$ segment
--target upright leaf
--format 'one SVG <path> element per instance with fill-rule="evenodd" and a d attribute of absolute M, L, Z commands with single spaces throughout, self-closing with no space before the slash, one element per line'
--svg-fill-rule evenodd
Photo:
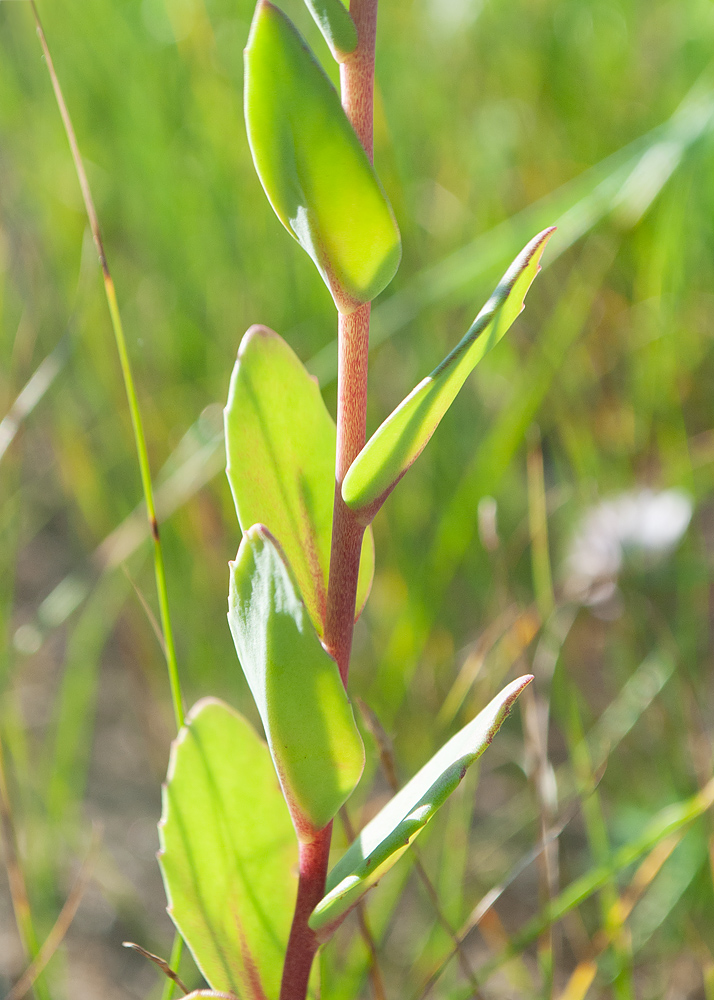
<path fill-rule="evenodd" d="M 367 522 L 371 520 L 387 496 L 423 450 L 471 371 L 500 340 L 523 309 L 525 296 L 539 269 L 539 262 L 546 244 L 553 232 L 552 227 L 536 236 L 514 261 L 464 337 L 436 369 L 413 390 L 381 425 L 353 462 L 343 482 L 342 494 L 346 504 Z"/>
<path fill-rule="evenodd" d="M 263 326 L 252 326 L 242 339 L 231 381 L 225 416 L 227 472 L 242 530 L 256 523 L 264 524 L 280 541 L 318 635 L 324 635 L 334 496 L 336 435 L 335 425 L 325 405 L 318 386 L 287 343 L 277 334 Z M 366 601 L 374 574 L 374 546 L 370 530 L 364 536 L 357 597 L 358 614 Z"/>
<path fill-rule="evenodd" d="M 493 739 L 521 692 L 533 678 L 529 674 L 511 683 L 475 718 L 446 743 L 416 775 L 405 785 L 361 832 L 327 877 L 325 896 L 315 909 L 310 919 L 310 925 L 324 941 L 365 892 L 390 869 L 461 781 L 467 769 L 483 752 Z"/>
<path fill-rule="evenodd" d="M 401 241 L 393 212 L 368 158 L 342 108 L 337 93 L 291 21 L 267 0 L 258 1 L 245 53 L 245 115 L 249 142 L 258 175 L 277 216 L 312 258 L 332 294 L 338 310 L 346 315 L 373 298 L 392 280 L 401 258 Z"/>
<path fill-rule="evenodd" d="M 306 0 L 306 4 L 323 35 L 336 61 L 341 62 L 356 49 L 358 41 L 356 27 L 346 5 L 340 0 Z"/>
<path fill-rule="evenodd" d="M 161 846 L 159 859 L 168 899 L 168 912 L 187 943 L 204 977 L 214 990 L 235 993 L 244 1000 L 278 1000 L 281 969 L 288 938 L 296 894 L 297 847 L 289 814 L 266 746 L 246 720 L 226 704 L 214 699 L 204 699 L 195 705 L 172 746 L 159 831 Z"/>
<path fill-rule="evenodd" d="M 262 525 L 256 525 L 245 533 L 235 562 L 230 565 L 229 623 L 241 664 L 260 713 L 270 750 L 299 839 L 307 840 L 328 824 L 355 787 L 364 767 L 364 748 L 335 661 L 325 652 L 311 623 L 279 546 Z"/>

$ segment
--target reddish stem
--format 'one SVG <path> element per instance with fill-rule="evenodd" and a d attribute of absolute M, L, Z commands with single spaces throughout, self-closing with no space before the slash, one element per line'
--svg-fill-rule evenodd
<path fill-rule="evenodd" d="M 342 482 L 352 462 L 364 445 L 366 436 L 367 368 L 370 308 L 367 303 L 348 316 L 339 316 L 336 476 L 325 641 L 325 645 L 338 664 L 343 682 L 346 686 L 353 632 L 358 572 L 364 527 L 360 525 L 342 499 Z"/>
<path fill-rule="evenodd" d="M 338 664 L 343 681 L 346 685 L 351 651 L 359 561 L 364 530 L 344 503 L 341 494 L 342 482 L 351 464 L 364 445 L 366 436 L 367 375 L 370 311 L 369 302 L 348 316 L 339 315 L 338 334 L 338 383 L 336 476 L 330 568 L 328 587 L 325 645 Z M 374 63 L 378 0 L 351 0 L 350 13 L 357 27 L 358 47 L 340 66 L 340 73 L 343 107 L 371 161 L 373 152 L 373 109 Z"/>
<path fill-rule="evenodd" d="M 331 822 L 310 843 L 299 843 L 299 878 L 296 905 L 288 943 L 281 984 L 280 1000 L 302 1000 L 306 997 L 311 967 L 319 942 L 308 924 L 310 915 L 323 896 L 328 863 L 332 826 Z"/>
<path fill-rule="evenodd" d="M 357 29 L 358 39 L 358 47 L 340 64 L 340 76 L 342 105 L 372 163 L 373 157 L 373 103 L 375 48 L 378 0 L 350 0 L 350 13 Z"/>
<path fill-rule="evenodd" d="M 344 503 L 341 495 L 342 481 L 353 460 L 364 445 L 366 434 L 367 371 L 370 311 L 369 302 L 348 316 L 340 315 L 338 328 L 339 350 L 336 467 L 336 477 L 330 569 L 328 585 L 325 645 L 338 663 L 343 682 L 346 686 L 352 642 L 359 561 L 364 530 Z M 284 964 L 280 1000 L 305 1000 L 312 962 L 319 944 L 308 923 L 311 912 L 324 895 L 332 827 L 330 823 L 310 844 L 300 844 L 299 853 L 300 870 L 296 905 Z M 351 0 L 350 11 L 358 32 L 358 47 L 340 67 L 343 106 L 371 161 L 373 141 L 373 93 L 377 0 Z"/>

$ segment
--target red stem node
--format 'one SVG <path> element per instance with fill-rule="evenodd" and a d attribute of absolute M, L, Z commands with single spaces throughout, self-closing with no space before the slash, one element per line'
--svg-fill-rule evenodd
<path fill-rule="evenodd" d="M 331 822 L 310 843 L 299 843 L 299 877 L 297 899 L 290 934 L 281 983 L 280 1000 L 302 1000 L 306 997 L 312 963 L 319 944 L 317 937 L 308 924 L 310 915 L 323 896 L 328 864 L 332 827 Z"/>

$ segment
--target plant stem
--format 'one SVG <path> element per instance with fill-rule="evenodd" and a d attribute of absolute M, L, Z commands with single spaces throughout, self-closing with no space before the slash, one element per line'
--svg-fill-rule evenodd
<path fill-rule="evenodd" d="M 346 686 L 352 642 L 359 563 L 364 530 L 342 499 L 341 490 L 344 476 L 366 441 L 367 376 L 370 306 L 368 302 L 347 317 L 340 314 L 338 324 L 338 384 L 336 474 L 325 640 L 325 645 L 338 664 L 343 682 Z M 296 905 L 284 964 L 280 1000 L 302 1000 L 306 997 L 311 967 L 319 943 L 308 924 L 310 914 L 324 894 L 332 829 L 331 822 L 310 844 L 300 844 L 299 853 L 300 870 Z M 377 0 L 351 0 L 350 13 L 357 27 L 358 43 L 356 50 L 340 67 L 343 107 L 371 161 L 373 140 L 373 93 Z"/>
<path fill-rule="evenodd" d="M 359 561 L 364 530 L 341 498 L 342 482 L 352 462 L 364 445 L 366 436 L 367 377 L 370 307 L 369 302 L 348 316 L 339 315 L 338 325 L 338 386 L 336 476 L 325 642 L 327 648 L 338 664 L 343 681 L 346 686 L 351 650 Z M 373 157 L 373 100 L 375 44 L 378 0 L 352 0 L 349 10 L 357 28 L 358 48 L 339 66 L 343 106 L 371 162 Z"/>
<path fill-rule="evenodd" d="M 299 843 L 299 878 L 296 905 L 290 933 L 281 983 L 280 1000 L 302 1000 L 306 997 L 312 963 L 319 944 L 316 936 L 308 925 L 308 920 L 314 908 L 323 896 L 328 864 L 332 827 L 331 822 L 310 843 Z"/>
<path fill-rule="evenodd" d="M 367 366 L 370 306 L 366 304 L 348 316 L 339 315 L 336 476 L 325 638 L 326 647 L 338 664 L 343 682 L 346 687 L 352 641 L 358 572 L 364 530 L 341 497 L 342 482 L 352 462 L 364 445 L 366 436 Z"/>
<path fill-rule="evenodd" d="M 166 660 L 176 725 L 179 730 L 184 722 L 184 716 L 172 628 L 169 611 L 165 569 L 155 508 L 146 440 L 115 291 L 102 241 L 97 214 L 73 127 L 54 66 L 34 0 L 29 0 L 57 103 L 70 147 L 89 222 L 102 270 L 106 296 L 117 347 L 131 417 L 142 484 L 150 529 L 154 547 L 154 562 L 156 583 Z"/>
<path fill-rule="evenodd" d="M 349 11 L 357 29 L 358 41 L 357 49 L 340 64 L 340 76 L 342 105 L 356 132 L 371 162 L 373 158 L 373 102 L 376 29 L 378 8 L 378 0 L 351 0 Z"/>

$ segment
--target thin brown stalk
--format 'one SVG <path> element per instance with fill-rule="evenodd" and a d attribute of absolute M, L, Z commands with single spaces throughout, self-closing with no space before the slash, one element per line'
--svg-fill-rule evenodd
<path fill-rule="evenodd" d="M 136 943 L 125 941 L 123 946 L 134 950 L 155 964 L 164 974 L 170 984 L 176 984 L 185 996 L 185 1000 L 199 1000 L 199 998 L 213 998 L 213 1000 L 239 1000 L 234 993 L 200 989 L 189 992 L 188 988 L 165 960 L 159 956 L 148 951 Z"/>
<path fill-rule="evenodd" d="M 185 995 L 189 993 L 189 989 L 183 982 L 178 975 L 170 966 L 168 962 L 159 956 L 150 952 L 135 942 L 123 941 L 123 947 L 132 949 L 155 964 L 170 981 L 176 984 Z"/>
<path fill-rule="evenodd" d="M 521 704 L 529 774 L 539 813 L 542 851 L 539 858 L 541 906 L 545 907 L 557 896 L 559 880 L 557 842 L 547 840 L 549 831 L 553 824 L 557 802 L 555 795 L 555 777 L 548 759 L 547 750 L 549 707 L 547 702 L 537 691 L 529 690 L 522 693 L 526 695 Z M 539 942 L 539 958 L 545 982 L 545 995 L 552 995 L 556 948 L 555 931 L 551 924 L 547 926 Z"/>
<path fill-rule="evenodd" d="M 530 429 L 527 463 L 528 505 L 533 586 L 538 610 L 546 631 L 556 606 L 553 588 L 548 539 L 547 508 L 543 455 L 539 428 L 534 424 Z M 557 811 L 557 787 L 553 770 L 548 758 L 549 704 L 547 697 L 533 685 L 528 690 L 522 703 L 528 769 L 539 811 L 541 840 L 544 845 Z M 539 860 L 541 905 L 549 905 L 557 894 L 559 878 L 558 863 L 558 845 L 555 841 L 544 848 Z M 543 995 L 552 997 L 558 943 L 556 930 L 549 924 L 539 942 L 539 958 L 544 981 Z M 543 689 L 546 678 L 539 673 L 540 684 Z"/>
<path fill-rule="evenodd" d="M 512 869 L 504 881 L 486 893 L 472 911 L 469 917 L 456 935 L 461 947 L 471 932 L 477 927 L 507 889 L 511 886 L 524 870 L 540 857 L 543 851 L 558 838 L 566 827 L 580 810 L 580 799 L 573 802 L 556 825 L 549 830 L 545 838 L 527 853 Z M 457 954 L 457 949 L 453 948 L 445 958 L 439 961 L 429 976 L 419 996 L 419 1000 L 426 1000 L 447 966 Z"/>
<path fill-rule="evenodd" d="M 18 981 L 6 996 L 4 1000 L 21 1000 L 31 988 L 61 944 L 69 929 L 78 910 L 87 887 L 98 851 L 100 840 L 99 833 L 95 830 L 91 845 L 75 882 L 55 923 L 36 956 Z"/>
<path fill-rule="evenodd" d="M 26 959 L 34 961 L 38 954 L 38 942 L 28 896 L 25 877 L 17 840 L 16 828 L 6 778 L 2 742 L 0 738 L 0 829 L 10 893 L 17 929 Z M 35 990 L 38 1000 L 49 1000 L 49 994 L 44 980 L 40 979 L 35 985 Z"/>

